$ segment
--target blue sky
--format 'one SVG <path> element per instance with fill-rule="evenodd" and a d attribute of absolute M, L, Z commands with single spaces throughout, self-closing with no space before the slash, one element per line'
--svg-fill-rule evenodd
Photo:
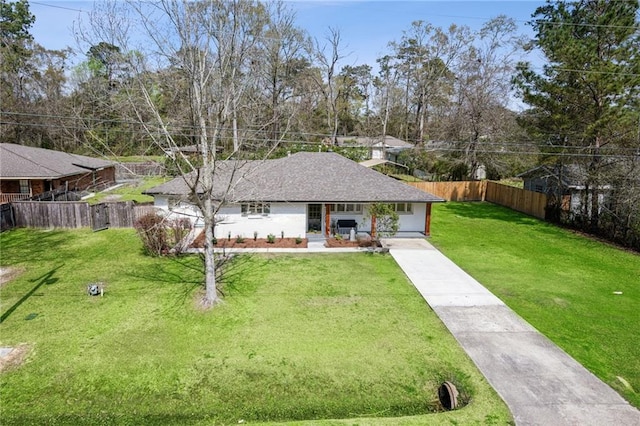
<path fill-rule="evenodd" d="M 292 3 L 296 9 L 299 25 L 317 37 L 322 37 L 329 26 L 339 29 L 347 47 L 343 50 L 351 54 L 347 60 L 357 65 L 362 63 L 375 64 L 375 59 L 387 52 L 387 44 L 391 41 L 400 39 L 403 31 L 408 29 L 413 21 L 422 20 L 440 27 L 447 27 L 451 24 L 464 25 L 477 29 L 490 19 L 500 14 L 504 14 L 515 19 L 521 32 L 533 36 L 531 28 L 525 24 L 538 6 L 542 5 L 545 1 L 422 1 L 300 1 Z"/>
<path fill-rule="evenodd" d="M 298 26 L 305 28 L 313 37 L 322 38 L 330 27 L 340 30 L 344 44 L 343 52 L 350 55 L 344 60 L 345 64 L 357 65 L 365 63 L 374 66 L 376 58 L 385 54 L 388 42 L 400 39 L 403 30 L 408 29 L 412 21 L 423 20 L 437 26 L 446 27 L 452 23 L 478 28 L 489 19 L 500 14 L 504 14 L 515 19 L 522 33 L 532 35 L 530 27 L 525 25 L 537 7 L 544 4 L 544 0 L 536 1 L 425 1 L 337 1 L 300 0 L 288 2 L 296 12 Z M 67 0 L 40 0 L 30 2 L 31 12 L 37 17 L 32 32 L 37 42 L 49 49 L 60 49 L 67 46 L 76 47 L 72 34 L 72 26 L 79 16 L 93 8 L 93 1 Z"/>

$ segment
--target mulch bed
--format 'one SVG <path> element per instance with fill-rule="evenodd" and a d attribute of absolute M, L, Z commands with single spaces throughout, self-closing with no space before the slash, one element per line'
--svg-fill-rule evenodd
<path fill-rule="evenodd" d="M 307 248 L 307 239 L 285 238 L 281 238 L 277 237 L 273 243 L 269 243 L 267 239 L 259 238 L 255 239 L 251 238 L 245 238 L 242 242 L 238 242 L 236 238 L 226 239 L 218 239 L 215 247 L 218 248 Z M 191 245 L 192 248 L 204 248 L 204 232 L 201 232 Z M 297 241 L 301 241 L 298 244 Z"/>
<path fill-rule="evenodd" d="M 269 243 L 267 239 L 259 238 L 255 239 L 251 238 L 245 238 L 243 242 L 238 242 L 236 238 L 226 239 L 217 239 L 216 248 L 307 248 L 308 239 L 304 238 L 298 243 L 296 238 L 281 238 L 277 237 L 273 243 Z M 357 241 L 350 241 L 346 239 L 327 238 L 325 242 L 325 247 L 332 248 L 380 247 L 379 243 L 370 239 L 361 238 Z M 204 232 L 201 232 L 191 245 L 192 248 L 204 248 Z"/>

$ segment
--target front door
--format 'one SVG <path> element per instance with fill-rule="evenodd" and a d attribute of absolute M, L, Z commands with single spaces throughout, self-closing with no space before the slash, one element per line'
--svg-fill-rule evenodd
<path fill-rule="evenodd" d="M 308 221 L 307 230 L 309 233 L 315 231 L 320 232 L 322 229 L 322 204 L 308 204 L 307 215 L 307 223 Z"/>

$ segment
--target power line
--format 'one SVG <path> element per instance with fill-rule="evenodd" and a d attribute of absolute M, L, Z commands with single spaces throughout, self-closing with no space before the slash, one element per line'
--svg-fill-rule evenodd
<path fill-rule="evenodd" d="M 522 23 L 527 23 L 534 22 L 560 26 L 564 25 L 569 26 L 577 26 L 592 27 L 605 28 L 628 29 L 635 29 L 640 30 L 640 25 L 623 25 L 601 24 L 578 23 L 545 21 L 541 19 L 531 19 L 527 20 L 521 19 L 516 19 L 509 17 L 513 22 Z M 494 18 L 473 16 L 438 14 L 429 14 L 429 16 L 459 19 L 481 20 L 487 22 Z M 39 2 L 32 1 L 29 3 L 33 4 L 48 7 L 85 13 L 89 13 L 89 11 Z"/>
<path fill-rule="evenodd" d="M 88 11 L 66 7 L 62 6 L 49 4 L 38 2 L 31 1 L 30 3 L 36 5 L 48 7 L 60 9 L 72 11 L 75 11 L 83 13 L 88 13 Z"/>
<path fill-rule="evenodd" d="M 284 132 L 284 136 L 291 138 L 317 138 L 321 141 L 312 141 L 308 139 L 275 139 L 269 136 L 270 130 L 263 127 L 245 127 L 237 129 L 246 134 L 241 137 L 244 142 L 255 143 L 267 143 L 274 144 L 278 143 L 317 144 L 333 136 L 328 134 L 296 131 Z M 504 148 L 529 146 L 538 148 L 576 150 L 587 150 L 595 148 L 589 145 L 578 145 L 556 144 L 550 141 L 544 141 L 529 139 L 523 139 L 517 142 L 509 141 L 476 141 L 477 146 L 499 147 L 504 153 Z M 8 115 L 14 115 L 35 118 L 70 120 L 75 122 L 82 121 L 93 121 L 95 125 L 106 124 L 129 124 L 139 126 L 147 126 L 151 124 L 134 121 L 116 120 L 103 120 L 95 118 L 86 118 L 71 116 L 61 116 L 26 113 L 2 112 Z M 103 129 L 80 125 L 67 125 L 60 123 L 44 123 L 1 120 L 0 124 L 8 125 L 65 130 L 71 132 L 75 131 L 84 132 L 94 129 L 98 137 Z M 154 132 L 144 131 L 141 135 L 153 138 L 162 137 L 176 138 L 174 137 L 193 138 L 200 135 L 194 131 L 196 126 L 184 126 L 176 126 L 170 134 L 160 128 Z M 447 149 L 441 145 L 467 145 L 472 142 L 463 140 L 453 141 L 436 141 L 426 142 L 425 148 L 432 150 Z M 607 152 L 611 150 L 633 152 L 637 152 L 638 148 L 611 146 L 604 146 L 599 149 Z M 547 137 L 571 136 L 548 132 L 541 134 Z M 220 139 L 225 142 L 233 138 L 229 134 Z M 340 146 L 347 147 L 354 146 L 345 140 Z M 230 132 L 234 129 L 228 127 L 223 127 L 218 130 Z M 581 137 L 580 133 L 576 132 L 575 137 Z M 418 141 L 409 141 L 419 146 Z M 370 137 L 375 143 L 376 137 Z M 344 139 L 350 136 L 339 136 Z M 126 133 L 128 129 L 121 129 Z"/>
<path fill-rule="evenodd" d="M 570 145 L 544 144 L 538 141 L 530 140 L 523 140 L 518 142 L 512 141 L 477 141 L 476 145 L 482 147 L 496 147 L 500 148 L 519 147 L 537 147 L 543 149 L 561 149 L 582 151 L 596 148 L 588 145 Z M 39 123 L 26 123 L 14 121 L 0 121 L 0 124 L 5 125 L 28 126 L 39 128 L 47 128 L 62 129 L 70 131 L 80 131 L 95 130 L 99 133 L 101 129 L 91 129 L 86 127 L 76 126 L 66 126 L 61 124 Z M 276 139 L 269 137 L 261 137 L 257 135 L 251 136 L 244 136 L 240 138 L 245 142 L 280 143 L 317 144 L 321 142 L 298 139 Z M 434 141 L 425 143 L 424 148 L 428 150 L 440 150 L 451 149 L 442 145 L 469 145 L 469 141 Z M 283 134 L 290 137 L 314 136 L 324 139 L 331 138 L 331 135 L 322 133 L 311 133 L 292 131 Z M 639 148 L 611 146 L 603 146 L 598 149 L 607 152 L 612 150 L 619 151 L 626 151 L 634 153 L 638 151 Z M 142 136 L 160 137 L 168 134 L 162 131 L 151 133 L 145 131 Z M 199 134 L 193 133 L 179 133 L 168 135 L 174 137 L 195 137 Z M 239 128 L 238 130 L 266 134 L 271 132 L 268 130 L 257 131 Z M 348 142 L 343 142 L 339 147 L 357 147 L 362 145 L 354 145 Z M 228 135 L 221 139 L 226 141 L 231 140 L 232 136 Z M 231 132 L 233 128 L 223 128 L 220 130 Z M 375 141 L 375 137 L 371 138 Z"/>
<path fill-rule="evenodd" d="M 517 23 L 523 23 L 528 24 L 533 22 L 538 23 L 560 26 L 566 25 L 567 26 L 576 26 L 600 28 L 630 29 L 640 30 L 640 25 L 623 25 L 601 24 L 579 23 L 549 21 L 541 19 L 529 19 L 531 20 L 516 19 L 508 17 Z M 456 15 L 432 14 L 428 16 L 461 19 L 482 20 L 488 23 L 492 18 L 468 16 Z"/>
<path fill-rule="evenodd" d="M 529 143 L 519 144 L 514 142 L 505 144 L 497 143 L 479 143 L 474 151 L 476 155 L 490 154 L 495 155 L 522 155 L 531 156 L 550 155 L 559 157 L 576 158 L 591 158 L 595 155 L 592 153 L 570 152 L 550 152 L 543 149 L 546 148 L 549 150 L 558 149 L 574 149 L 582 151 L 595 149 L 591 146 L 580 147 L 574 146 L 542 146 L 540 151 L 532 151 L 527 149 L 536 148 L 535 144 Z M 602 158 L 621 159 L 636 159 L 640 157 L 640 152 L 634 148 L 614 147 L 601 148 L 598 157 Z M 274 144 L 286 146 L 291 144 L 313 146 L 315 148 L 323 145 L 323 143 L 300 140 L 279 140 L 267 138 L 242 138 L 242 145 L 258 142 L 272 148 Z M 434 147 L 426 146 L 423 148 L 425 152 L 439 152 L 464 154 L 469 152 L 466 147 Z M 484 147 L 494 145 L 498 147 L 510 146 L 510 149 L 484 149 Z M 335 148 L 368 148 L 365 146 L 357 146 L 339 145 Z M 94 147 L 89 144 L 90 148 L 98 155 L 104 155 Z M 463 142 L 451 142 L 450 145 L 461 145 L 466 144 Z M 514 147 L 521 147 L 526 150 L 514 150 Z M 104 148 L 110 151 L 111 147 L 104 145 Z M 628 153 L 615 153 L 618 151 L 625 151 Z M 232 138 L 228 137 L 224 139 L 228 141 Z M 334 147 L 332 144 L 327 147 L 330 148 Z M 0 124 L 8 124 L 5 122 L 0 122 Z M 41 127 L 46 127 L 46 125 L 41 125 Z"/>
<path fill-rule="evenodd" d="M 635 29 L 636 31 L 640 31 L 640 25 L 622 25 L 600 24 L 578 23 L 567 22 L 551 21 L 547 21 L 540 19 L 529 21 L 526 22 L 534 22 L 538 24 L 542 24 L 558 26 L 568 26 L 581 27 L 602 28 L 625 29 Z"/>
<path fill-rule="evenodd" d="M 595 154 L 583 153 L 551 152 L 541 151 L 536 152 L 532 151 L 517 151 L 495 150 L 483 150 L 481 149 L 473 151 L 475 155 L 489 154 L 500 155 L 514 155 L 541 156 L 545 155 L 558 157 L 577 158 L 593 158 Z M 600 158 L 623 159 L 636 159 L 640 158 L 640 153 L 636 154 L 610 154 L 603 153 L 596 155 Z M 441 148 L 433 151 L 426 150 L 429 152 L 443 152 L 464 154 L 468 152 L 463 148 L 453 149 L 455 148 Z"/>
<path fill-rule="evenodd" d="M 640 74 L 636 73 L 623 72 L 607 71 L 602 71 L 582 69 L 582 70 L 578 69 L 574 69 L 557 67 L 552 65 L 546 65 L 548 66 L 534 67 L 529 67 L 532 69 L 542 70 L 551 69 L 556 71 L 571 72 L 586 74 L 614 75 L 636 77 L 640 77 Z"/>
<path fill-rule="evenodd" d="M 77 125 L 78 122 L 89 123 L 96 125 L 104 124 L 121 125 L 146 126 L 154 125 L 154 123 L 133 120 L 126 120 L 121 118 L 115 119 L 107 119 L 95 117 L 84 117 L 78 116 L 34 113 L 11 111 L 0 111 L 0 117 L 4 115 L 35 118 L 39 119 L 69 121 L 74 123 L 74 125 L 51 123 L 28 123 L 13 121 L 7 121 L 2 124 L 25 125 L 30 125 L 38 127 L 49 126 L 53 128 L 57 128 L 73 130 L 87 130 L 87 126 Z M 199 126 L 193 125 L 169 123 L 155 123 L 157 125 L 163 127 L 167 127 L 172 131 L 177 133 L 182 132 L 179 136 L 190 137 L 198 136 L 198 133 L 188 133 L 200 128 Z M 291 131 L 286 134 L 311 137 L 328 138 L 332 137 L 332 134 L 312 132 Z M 263 125 L 257 125 L 253 126 L 245 126 L 237 130 L 241 131 L 260 133 L 269 133 L 271 130 Z M 539 132 L 539 134 L 549 137 L 583 136 L 580 131 L 562 133 L 548 132 Z M 341 138 L 350 138 L 354 139 L 359 136 L 341 135 L 336 135 Z M 232 128 L 223 126 L 218 130 L 227 131 L 232 131 Z M 153 135 L 166 135 L 165 131 L 160 130 Z M 532 115 L 528 114 L 527 117 L 538 116 L 546 117 L 540 114 Z M 409 140 L 407 141 L 417 144 L 421 141 Z M 363 136 L 374 139 L 382 135 L 376 136 Z M 430 142 L 439 143 L 438 139 Z M 501 144 L 505 142 L 489 142 Z M 563 145 L 553 145 L 556 146 L 565 146 Z"/>

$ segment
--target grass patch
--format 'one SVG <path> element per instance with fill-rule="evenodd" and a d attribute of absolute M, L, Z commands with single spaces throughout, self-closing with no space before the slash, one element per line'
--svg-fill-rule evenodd
<path fill-rule="evenodd" d="M 522 189 L 524 188 L 524 183 L 522 179 L 516 178 L 512 178 L 514 179 L 502 179 L 497 182 L 504 185 L 505 185 L 514 187 Z"/>
<path fill-rule="evenodd" d="M 392 173 L 388 175 L 396 179 L 406 182 L 423 182 L 423 180 L 419 178 L 412 175 Z"/>
<path fill-rule="evenodd" d="M 120 187 L 107 192 L 103 191 L 88 199 L 87 202 L 91 204 L 97 204 L 104 201 L 108 197 L 113 196 L 117 196 L 117 201 L 133 201 L 139 203 L 146 203 L 154 201 L 153 197 L 148 195 L 143 194 L 143 192 L 153 187 L 161 184 L 169 180 L 169 178 L 156 176 L 142 178 L 134 183 L 127 183 Z"/>
<path fill-rule="evenodd" d="M 109 160 L 118 162 L 123 163 L 130 163 L 151 162 L 157 162 L 161 163 L 167 158 L 163 155 L 151 156 L 144 156 L 140 155 L 138 156 L 121 156 L 109 157 Z"/>
<path fill-rule="evenodd" d="M 204 313 L 193 303 L 202 281 L 197 257 L 153 258 L 142 255 L 142 246 L 132 230 L 87 231 L 40 231 L 19 229 L 0 234 L 3 264 L 22 268 L 25 272 L 1 289 L 0 332 L 3 346 L 29 345 L 30 351 L 22 365 L 0 374 L 0 416 L 10 424 L 231 424 L 267 421 L 310 421 L 314 424 L 410 425 L 425 424 L 505 424 L 511 420 L 507 409 L 389 256 L 365 254 L 337 254 L 237 257 L 226 286 L 224 303 Z M 443 380 L 455 381 L 470 404 L 459 410 L 439 414 L 436 389 Z M 87 283 L 100 281 L 106 286 L 105 297 L 91 297 L 86 294 Z"/>
<path fill-rule="evenodd" d="M 473 276 L 541 332 L 617 391 L 634 406 L 640 407 L 640 347 L 638 343 L 638 331 L 640 327 L 640 256 L 582 236 L 508 209 L 487 203 L 448 203 L 434 206 L 432 243 L 457 264 Z"/>

